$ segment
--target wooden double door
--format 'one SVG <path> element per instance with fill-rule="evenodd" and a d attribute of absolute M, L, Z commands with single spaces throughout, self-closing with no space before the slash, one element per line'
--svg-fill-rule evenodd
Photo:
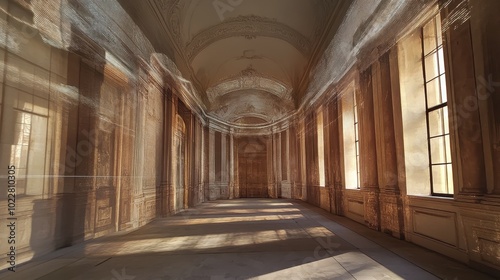
<path fill-rule="evenodd" d="M 267 158 L 265 153 L 256 153 L 254 154 L 245 154 L 240 156 L 238 166 L 239 177 L 240 193 L 240 197 L 245 198 L 268 198 L 267 173 Z"/>

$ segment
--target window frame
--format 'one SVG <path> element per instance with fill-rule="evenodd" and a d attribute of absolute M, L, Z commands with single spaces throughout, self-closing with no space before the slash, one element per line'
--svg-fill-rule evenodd
<path fill-rule="evenodd" d="M 357 111 L 358 107 L 356 95 L 356 92 L 353 92 L 353 110 L 354 134 L 354 138 L 355 142 L 354 143 L 355 147 L 356 173 L 357 174 L 356 179 L 357 183 L 356 185 L 356 189 L 360 190 L 361 189 L 360 180 L 361 176 L 360 163 L 360 157 L 359 136 L 359 122 L 358 113 Z"/>
<path fill-rule="evenodd" d="M 425 111 L 426 116 L 427 144 L 429 164 L 430 186 L 430 190 L 431 196 L 446 197 L 454 197 L 453 167 L 451 168 L 453 164 L 450 152 L 448 155 L 446 140 L 448 137 L 448 145 L 451 145 L 451 140 L 449 119 L 443 115 L 441 126 L 442 133 L 437 135 L 432 135 L 431 126 L 430 115 L 441 110 L 443 114 L 449 112 L 448 101 L 448 91 L 446 83 L 446 65 L 444 53 L 444 41 L 439 39 L 441 28 L 440 22 L 441 18 L 439 12 L 426 22 L 421 26 L 422 45 L 422 70 L 424 81 L 424 94 L 426 110 Z M 434 175 L 433 168 L 436 166 L 446 166 L 445 176 L 447 193 L 436 192 L 434 184 Z M 444 138 L 444 154 L 445 162 L 434 163 L 433 158 L 432 139 Z M 429 101 L 430 90 L 429 85 L 436 82 L 437 80 L 439 84 L 439 98 L 441 103 L 430 106 Z M 426 50 L 426 27 L 433 22 L 434 47 L 429 51 Z M 432 55 L 437 57 L 435 63 L 437 70 L 436 76 L 429 77 L 427 61 Z M 445 129 L 448 125 L 448 130 Z"/>
<path fill-rule="evenodd" d="M 321 187 L 326 187 L 326 172 L 325 143 L 324 138 L 325 134 L 324 119 L 324 107 L 320 106 L 316 113 L 316 120 L 317 142 L 318 164 L 318 185 Z"/>

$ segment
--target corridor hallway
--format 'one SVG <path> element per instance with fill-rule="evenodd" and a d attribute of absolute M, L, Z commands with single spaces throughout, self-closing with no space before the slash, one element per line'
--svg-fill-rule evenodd
<path fill-rule="evenodd" d="M 19 272 L 14 274 L 3 272 L 0 279 L 42 279 L 46 280 L 95 279 L 150 279 L 208 279 L 212 280 L 233 279 L 445 279 L 490 279 L 489 277 L 445 257 L 409 243 L 392 238 L 379 232 L 373 231 L 344 218 L 335 216 L 308 204 L 292 200 L 258 199 L 240 199 L 236 200 L 209 202 L 171 217 L 157 220 L 133 232 L 105 237 L 57 251 L 35 261 L 29 262 L 19 267 Z"/>

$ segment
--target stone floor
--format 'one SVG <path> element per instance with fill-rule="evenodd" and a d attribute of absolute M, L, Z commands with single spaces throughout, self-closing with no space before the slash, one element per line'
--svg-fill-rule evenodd
<path fill-rule="evenodd" d="M 158 220 L 131 233 L 111 236 L 63 249 L 19 267 L 17 272 L 1 273 L 0 279 L 42 279 L 46 280 L 71 279 L 111 279 L 115 280 L 164 279 L 328 279 L 492 279 L 447 258 L 411 244 L 368 229 L 347 219 L 330 215 L 322 210 L 301 202 L 287 200 L 243 199 L 239 200 L 211 202 L 173 217 Z"/>

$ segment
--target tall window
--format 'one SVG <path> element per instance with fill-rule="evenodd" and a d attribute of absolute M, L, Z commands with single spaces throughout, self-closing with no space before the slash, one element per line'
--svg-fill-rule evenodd
<path fill-rule="evenodd" d="M 360 189 L 359 141 L 358 117 L 357 110 L 357 103 L 355 95 L 354 85 L 352 84 L 341 94 L 342 98 L 342 139 L 344 168 L 345 184 L 346 189 Z"/>
<path fill-rule="evenodd" d="M 357 105 L 356 94 L 353 94 L 353 103 L 354 123 L 354 134 L 355 148 L 356 164 L 357 184 L 357 189 L 360 189 L 360 166 L 359 162 L 360 157 L 359 146 L 359 129 L 358 120 Z"/>
<path fill-rule="evenodd" d="M 431 191 L 433 195 L 453 195 L 453 184 L 449 129 L 448 110 L 443 45 L 441 31 L 441 19 L 438 14 L 424 26 L 422 30 L 423 34 L 423 64 L 425 84 L 426 112 L 427 122 L 428 142 L 430 169 Z"/>
<path fill-rule="evenodd" d="M 319 185 L 323 187 L 324 187 L 326 183 L 325 174 L 325 157 L 324 150 L 325 152 L 324 145 L 324 130 L 323 111 L 323 107 L 321 106 L 318 111 L 317 114 L 317 126 L 318 148 L 318 153 L 319 175 Z"/>
<path fill-rule="evenodd" d="M 41 195 L 46 187 L 46 160 L 46 153 L 45 153 L 47 138 L 47 117 L 20 110 L 15 112 L 15 133 L 13 136 L 13 143 L 11 144 L 10 163 L 16 166 L 17 190 L 17 194 L 36 195 Z"/>

